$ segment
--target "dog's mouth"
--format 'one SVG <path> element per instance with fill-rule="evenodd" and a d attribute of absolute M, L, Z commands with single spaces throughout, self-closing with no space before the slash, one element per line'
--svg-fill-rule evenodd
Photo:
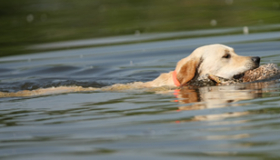
<path fill-rule="evenodd" d="M 246 71 L 242 73 L 237 74 L 233 76 L 233 79 L 239 79 L 243 78 L 247 71 L 248 72 L 252 70 L 256 69 L 260 66 L 258 65 L 257 65 L 251 69 Z"/>
<path fill-rule="evenodd" d="M 237 74 L 233 76 L 233 79 L 240 79 L 245 75 L 245 71 L 244 73 Z"/>

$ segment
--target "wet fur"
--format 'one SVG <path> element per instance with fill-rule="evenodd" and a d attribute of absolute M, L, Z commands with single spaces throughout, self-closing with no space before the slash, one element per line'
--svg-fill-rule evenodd
<path fill-rule="evenodd" d="M 259 66 L 259 62 L 257 63 L 252 60 L 252 57 L 236 55 L 233 48 L 220 44 L 214 44 L 212 45 L 208 45 L 200 47 L 195 50 L 187 57 L 180 60 L 177 64 L 175 70 L 178 74 L 177 73 L 177 78 L 182 86 L 186 85 L 190 81 L 194 79 L 202 80 L 207 79 L 209 74 L 215 75 L 221 77 L 229 79 L 233 78 L 235 75 L 243 73 L 249 70 L 257 68 Z M 175 87 L 174 83 L 172 79 L 172 71 L 170 72 L 161 74 L 159 77 L 152 81 L 144 84 L 144 87 L 151 87 L 170 86 Z M 230 58 L 224 58 L 225 55 L 230 55 Z"/>

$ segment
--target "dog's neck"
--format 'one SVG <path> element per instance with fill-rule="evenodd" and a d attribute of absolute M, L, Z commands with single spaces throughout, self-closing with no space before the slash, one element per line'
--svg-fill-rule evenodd
<path fill-rule="evenodd" d="M 178 86 L 182 86 L 181 85 L 177 78 L 177 72 L 174 70 L 172 73 L 172 78 L 175 86 L 180 87 Z"/>

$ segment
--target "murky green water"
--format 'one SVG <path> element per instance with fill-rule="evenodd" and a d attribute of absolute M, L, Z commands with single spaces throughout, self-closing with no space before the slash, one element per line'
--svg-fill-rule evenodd
<path fill-rule="evenodd" d="M 0 1 L 0 56 L 4 56 L 37 52 L 27 46 L 31 45 L 52 42 L 91 38 L 95 38 L 122 35 L 135 35 L 149 33 L 163 33 L 177 31 L 194 31 L 204 29 L 218 29 L 232 27 L 257 26 L 273 24 L 280 24 L 280 4 L 279 0 L 216 0 L 212 1 L 208 0 L 179 0 L 175 1 L 171 0 L 81 0 L 77 1 L 73 0 L 14 0 L 10 1 Z M 176 38 L 202 36 L 198 33 L 194 35 L 182 35 Z M 251 33 L 260 32 L 264 31 L 250 29 Z M 266 31 L 280 30 L 278 29 L 265 28 Z M 240 33 L 238 30 L 227 34 L 233 34 Z M 86 45 L 97 45 L 95 44 L 83 44 Z"/>
<path fill-rule="evenodd" d="M 187 89 L 165 93 L 150 92 L 137 90 L 106 92 L 98 91 L 94 92 L 72 93 L 24 98 L 0 98 L 0 159 L 163 159 L 195 159 L 199 160 L 234 159 L 280 159 L 280 118 L 279 114 L 280 92 L 279 76 L 269 81 L 238 85 L 205 87 L 193 90 Z M 261 64 L 272 63 L 280 64 L 280 32 L 268 32 L 256 34 L 227 36 L 219 36 L 143 43 L 92 48 L 74 49 L 0 58 L 0 91 L 14 91 L 64 85 L 71 85 L 100 87 L 118 83 L 126 83 L 136 81 L 148 81 L 154 79 L 161 73 L 173 70 L 178 60 L 187 56 L 197 47 L 205 44 L 216 43 L 223 43 L 235 48 L 236 53 L 248 56 L 258 56 L 262 57 Z"/>

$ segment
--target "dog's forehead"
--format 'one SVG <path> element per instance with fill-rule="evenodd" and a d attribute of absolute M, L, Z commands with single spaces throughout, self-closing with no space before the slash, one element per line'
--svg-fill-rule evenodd
<path fill-rule="evenodd" d="M 213 44 L 215 45 L 210 45 L 202 47 L 204 48 L 204 56 L 211 55 L 215 54 L 216 55 L 227 53 L 234 52 L 234 49 L 228 46 L 219 44 Z"/>
<path fill-rule="evenodd" d="M 225 50 L 230 52 L 234 52 L 234 49 L 228 46 L 224 46 Z"/>
<path fill-rule="evenodd" d="M 215 51 L 219 51 L 222 50 L 223 51 L 224 50 L 233 51 L 233 48 L 230 47 L 225 45 L 219 44 L 215 44 L 213 45 L 209 45 L 208 47 L 206 46 L 207 49 Z"/>

